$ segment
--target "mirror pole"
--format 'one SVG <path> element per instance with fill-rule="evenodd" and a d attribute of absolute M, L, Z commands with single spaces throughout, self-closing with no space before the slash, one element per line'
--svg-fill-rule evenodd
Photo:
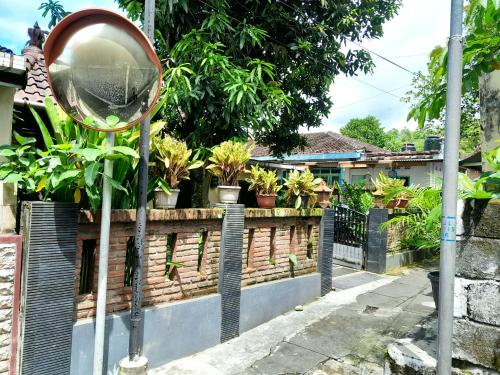
<path fill-rule="evenodd" d="M 147 215 L 146 214 L 148 182 L 149 143 L 150 133 L 150 116 L 148 115 L 142 125 L 140 131 L 140 147 L 139 152 L 140 156 L 138 178 L 138 189 L 136 219 L 135 235 L 134 258 L 132 280 L 132 295 L 131 320 L 129 342 L 129 362 L 136 362 L 146 363 L 144 370 L 147 371 L 147 360 L 142 355 L 142 344 L 143 330 L 142 313 L 143 275 L 144 247 Z M 145 6 L 144 31 L 151 42 L 153 42 L 154 36 L 154 24 L 155 4 L 155 0 L 146 0 Z"/>
<path fill-rule="evenodd" d="M 107 178 L 103 178 L 103 189 L 101 215 L 99 258 L 98 285 L 97 295 L 96 316 L 94 351 L 94 360 L 93 375 L 103 375 L 103 361 L 105 330 L 106 302 L 107 288 L 108 260 L 111 213 L 112 186 Z M 113 160 L 105 159 L 104 164 L 104 175 L 113 177 Z M 108 151 L 110 154 L 114 145 L 115 134 L 109 131 L 106 135 Z"/>

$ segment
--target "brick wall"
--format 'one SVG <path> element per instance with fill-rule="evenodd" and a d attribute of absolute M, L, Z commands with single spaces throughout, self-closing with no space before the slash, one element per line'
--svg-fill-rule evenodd
<path fill-rule="evenodd" d="M 149 210 L 145 247 L 144 292 L 143 305 L 148 306 L 217 292 L 221 230 L 223 215 L 223 209 L 187 209 L 183 210 Z M 271 210 L 247 209 L 245 223 L 242 286 L 304 274 L 316 271 L 319 229 L 322 209 L 311 210 L 277 209 Z M 88 211 L 81 216 L 78 239 L 76 269 L 76 319 L 95 316 L 99 242 L 99 217 L 95 217 Z M 127 266 L 127 249 L 133 241 L 135 218 L 135 210 L 114 210 L 112 216 L 108 273 L 108 313 L 130 309 L 131 288 L 125 285 Z M 297 266 L 292 266 L 289 260 L 289 254 L 297 255 Z M 183 265 L 175 268 L 167 265 L 167 252 L 171 263 Z M 87 280 L 81 288 L 81 279 Z"/>

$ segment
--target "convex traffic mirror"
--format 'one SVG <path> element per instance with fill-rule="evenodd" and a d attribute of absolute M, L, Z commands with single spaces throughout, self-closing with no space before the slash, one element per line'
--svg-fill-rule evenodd
<path fill-rule="evenodd" d="M 136 26 L 127 19 L 113 12 L 101 9 L 87 9 L 71 14 L 58 23 L 49 35 L 44 46 L 44 51 L 50 85 L 54 96 L 64 111 L 80 124 L 101 131 L 118 131 L 132 126 L 143 120 L 154 105 L 158 98 L 161 84 L 161 65 L 149 40 Z"/>

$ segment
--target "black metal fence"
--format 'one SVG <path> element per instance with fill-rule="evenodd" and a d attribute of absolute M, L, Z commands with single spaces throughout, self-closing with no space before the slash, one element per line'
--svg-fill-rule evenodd
<path fill-rule="evenodd" d="M 334 209 L 334 243 L 346 245 L 354 247 L 363 247 L 366 242 L 367 228 L 367 215 L 358 212 L 346 207 L 340 206 L 335 206 Z"/>

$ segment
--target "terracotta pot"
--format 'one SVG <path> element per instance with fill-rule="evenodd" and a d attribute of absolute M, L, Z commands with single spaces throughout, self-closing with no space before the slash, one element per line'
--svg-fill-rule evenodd
<path fill-rule="evenodd" d="M 391 209 L 395 208 L 397 206 L 398 202 L 398 200 L 397 199 L 393 199 L 387 203 L 386 208 Z"/>
<path fill-rule="evenodd" d="M 397 200 L 397 206 L 395 207 L 401 208 L 405 208 L 407 205 L 409 201 L 409 200 L 405 198 L 401 198 Z"/>
<path fill-rule="evenodd" d="M 259 208 L 263 208 L 268 209 L 273 208 L 275 207 L 276 199 L 276 194 L 256 194 L 257 201 Z"/>
<path fill-rule="evenodd" d="M 236 204 L 238 200 L 239 194 L 241 187 L 237 186 L 219 186 L 218 188 L 219 200 L 220 203 L 229 204 Z"/>
<path fill-rule="evenodd" d="M 170 194 L 168 194 L 161 189 L 154 189 L 154 207 L 158 209 L 175 209 L 177 203 L 178 197 L 180 190 L 178 189 L 171 189 Z"/>

